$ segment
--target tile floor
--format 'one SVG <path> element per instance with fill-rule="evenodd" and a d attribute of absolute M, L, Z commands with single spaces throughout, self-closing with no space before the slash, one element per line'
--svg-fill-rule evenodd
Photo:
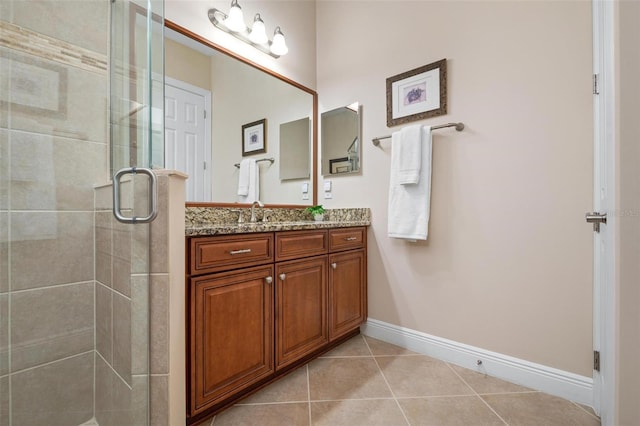
<path fill-rule="evenodd" d="M 424 425 L 444 426 L 451 425 L 558 425 L 593 426 L 600 425 L 599 419 L 590 408 L 559 398 L 487 376 L 388 344 L 359 334 L 332 351 L 291 373 L 279 381 L 261 390 L 203 424 L 214 426 L 246 425 L 257 426 L 324 426 L 391 426 Z"/>

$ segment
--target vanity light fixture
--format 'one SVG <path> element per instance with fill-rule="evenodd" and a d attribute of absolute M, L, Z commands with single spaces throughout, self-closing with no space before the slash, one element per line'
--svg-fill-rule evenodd
<path fill-rule="evenodd" d="M 288 48 L 285 41 L 284 35 L 279 26 L 275 28 L 273 41 L 269 41 L 266 31 L 265 25 L 259 13 L 256 14 L 250 31 L 245 23 L 242 10 L 238 3 L 238 0 L 232 0 L 231 7 L 228 15 L 215 8 L 209 9 L 208 13 L 209 21 L 217 28 L 228 33 L 272 57 L 277 58 L 288 53 Z"/>

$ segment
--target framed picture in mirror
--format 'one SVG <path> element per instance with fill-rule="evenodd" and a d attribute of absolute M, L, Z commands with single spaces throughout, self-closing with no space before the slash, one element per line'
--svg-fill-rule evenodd
<path fill-rule="evenodd" d="M 242 126 L 242 156 L 246 156 L 266 152 L 266 119 L 262 119 Z"/>
<path fill-rule="evenodd" d="M 352 171 L 352 164 L 348 157 L 338 158 L 329 160 L 330 166 L 330 174 L 348 173 Z"/>

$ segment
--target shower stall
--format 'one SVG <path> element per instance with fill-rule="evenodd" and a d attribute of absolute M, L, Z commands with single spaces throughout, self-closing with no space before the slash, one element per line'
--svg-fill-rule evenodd
<path fill-rule="evenodd" d="M 154 181 L 151 167 L 162 167 L 163 111 L 163 0 L 1 0 L 0 5 L 0 426 L 63 425 L 149 425 L 149 282 L 150 224 L 140 218 L 152 217 Z M 113 175 L 120 170 L 114 186 Z"/>

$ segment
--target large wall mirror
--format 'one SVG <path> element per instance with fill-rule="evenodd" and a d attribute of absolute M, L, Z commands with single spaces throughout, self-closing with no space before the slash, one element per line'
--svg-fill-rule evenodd
<path fill-rule="evenodd" d="M 361 148 L 361 128 L 362 106 L 357 102 L 349 105 L 321 113 L 322 176 L 330 176 L 355 173 L 360 172 Z"/>
<path fill-rule="evenodd" d="M 166 76 L 165 97 L 165 162 L 167 167 L 188 173 L 187 205 L 209 203 L 222 204 L 242 202 L 238 194 L 239 165 L 242 159 L 252 158 L 256 160 L 259 172 L 259 200 L 269 205 L 305 206 L 317 202 L 315 179 L 317 172 L 317 96 L 316 92 L 260 66 L 245 60 L 174 23 L 165 21 L 165 72 Z M 302 193 L 303 183 L 308 183 L 309 193 Z"/>

